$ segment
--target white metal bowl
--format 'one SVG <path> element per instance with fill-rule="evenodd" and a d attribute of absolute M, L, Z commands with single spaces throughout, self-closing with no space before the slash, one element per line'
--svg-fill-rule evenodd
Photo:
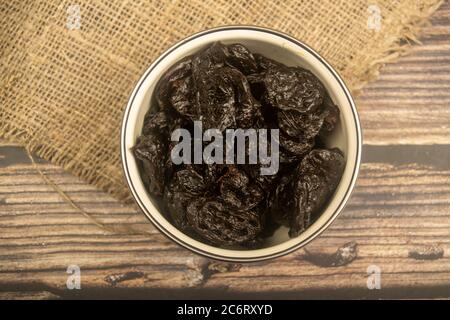
<path fill-rule="evenodd" d="M 277 257 L 291 252 L 303 246 L 312 240 L 328 227 L 343 209 L 354 187 L 359 169 L 362 144 L 362 135 L 358 115 L 352 98 L 346 86 L 335 70 L 318 54 L 305 44 L 285 34 L 265 28 L 249 26 L 227 26 L 204 31 L 193 35 L 177 43 L 161 55 L 144 73 L 132 93 L 125 111 L 121 134 L 121 150 L 123 167 L 126 179 L 132 194 L 139 206 L 152 223 L 164 234 L 182 246 L 197 253 L 208 257 L 226 261 L 241 262 L 259 261 Z M 286 228 L 280 227 L 271 238 L 266 241 L 263 248 L 244 250 L 223 249 L 200 242 L 188 236 L 173 226 L 157 208 L 151 195 L 147 192 L 141 179 L 136 160 L 131 150 L 142 130 L 144 116 L 150 107 L 150 103 L 156 84 L 164 73 L 180 59 L 196 52 L 215 41 L 220 41 L 225 44 L 234 43 L 242 43 L 255 53 L 259 53 L 288 65 L 305 67 L 315 74 L 323 83 L 334 102 L 340 108 L 340 122 L 326 144 L 330 147 L 338 147 L 345 153 L 346 163 L 343 175 L 335 192 L 320 216 L 308 229 L 297 237 L 290 239 Z"/>

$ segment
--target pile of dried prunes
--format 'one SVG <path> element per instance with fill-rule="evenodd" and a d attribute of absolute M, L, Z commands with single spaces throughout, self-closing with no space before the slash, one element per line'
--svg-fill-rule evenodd
<path fill-rule="evenodd" d="M 222 247 L 256 248 L 281 225 L 289 227 L 289 237 L 297 237 L 318 217 L 339 183 L 345 164 L 344 154 L 338 148 L 326 149 L 325 142 L 339 121 L 339 109 L 332 101 L 323 85 L 316 76 L 304 68 L 288 66 L 251 51 L 239 43 L 225 45 L 217 41 L 197 53 L 184 58 L 167 71 L 158 84 L 150 110 L 145 117 L 141 136 L 137 140 L 133 150 L 140 166 L 142 179 L 149 193 L 159 201 L 160 209 L 175 226 L 191 237 L 212 245 Z M 260 175 L 261 164 L 174 164 L 171 158 L 171 151 L 176 144 L 171 138 L 171 133 L 176 129 L 182 128 L 193 132 L 193 122 L 201 119 L 204 130 L 214 128 L 223 131 L 229 128 L 279 129 L 279 171 L 272 175 Z"/>

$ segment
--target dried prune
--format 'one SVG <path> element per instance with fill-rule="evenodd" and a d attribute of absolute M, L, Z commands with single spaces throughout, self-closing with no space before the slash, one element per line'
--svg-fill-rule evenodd
<path fill-rule="evenodd" d="M 309 225 L 313 216 L 321 209 L 335 189 L 340 180 L 345 164 L 344 158 L 341 152 L 337 149 L 325 150 L 327 149 L 315 149 L 308 154 L 302 161 L 298 167 L 295 177 L 293 180 L 294 200 L 295 204 L 293 208 L 289 234 L 291 237 L 295 237 L 305 230 Z"/>
<path fill-rule="evenodd" d="M 226 58 L 224 46 L 221 42 L 216 42 L 211 45 L 205 48 L 193 56 L 192 62 L 192 66 L 195 77 L 199 73 L 208 72 L 213 70 L 216 68 L 220 68 L 225 66 L 225 62 Z"/>
<path fill-rule="evenodd" d="M 150 134 L 153 132 L 164 131 L 165 134 L 168 134 L 168 129 L 171 125 L 171 121 L 169 115 L 164 111 L 159 111 L 161 112 L 151 113 L 147 113 L 144 119 L 144 122 L 142 132 L 145 135 Z"/>
<path fill-rule="evenodd" d="M 246 47 L 241 44 L 236 43 L 231 45 L 225 46 L 226 63 L 231 66 L 236 68 L 242 72 L 243 74 L 248 75 L 257 72 L 258 68 L 257 64 L 253 55 Z"/>
<path fill-rule="evenodd" d="M 165 182 L 165 165 L 167 154 L 167 146 L 164 139 L 159 135 L 155 134 L 147 134 L 139 137 L 133 150 L 135 157 L 141 161 L 143 173 L 143 180 L 150 193 L 160 196 L 163 194 Z"/>
<path fill-rule="evenodd" d="M 198 104 L 195 86 L 195 82 L 193 78 L 192 67 L 192 57 L 187 57 L 171 68 L 161 80 L 156 90 L 156 99 L 160 110 L 168 110 L 172 108 L 182 115 L 191 119 L 196 119 L 199 115 Z"/>
<path fill-rule="evenodd" d="M 261 170 L 262 164 L 258 164 L 254 165 L 245 165 L 244 169 L 247 174 L 252 180 L 255 184 L 259 186 L 263 191 L 268 192 L 272 189 L 274 184 L 277 180 L 278 179 L 278 175 L 277 174 L 273 175 L 262 175 L 260 174 Z M 281 159 L 281 155 L 280 158 L 280 162 L 282 162 Z"/>
<path fill-rule="evenodd" d="M 340 115 L 339 109 L 331 100 L 329 97 L 324 101 L 324 108 L 323 106 L 324 112 L 323 110 L 324 121 L 319 133 L 320 137 L 325 137 L 327 136 L 333 131 L 337 124 L 339 120 L 339 113 Z"/>
<path fill-rule="evenodd" d="M 302 113 L 307 113 L 314 112 L 322 104 L 325 91 L 324 87 L 320 82 L 311 72 L 299 67 L 281 67 L 277 68 L 270 68 L 266 71 L 264 81 L 266 88 L 265 100 L 272 106 L 282 110 L 295 110 Z"/>
<path fill-rule="evenodd" d="M 175 173 L 170 185 L 166 189 L 164 195 L 165 204 L 172 219 L 177 226 L 183 229 L 187 229 L 188 227 L 185 213 L 187 205 L 197 197 L 202 195 L 206 190 L 206 186 L 201 175 L 191 168 L 192 169 L 184 169 Z"/>
<path fill-rule="evenodd" d="M 246 128 L 251 127 L 259 113 L 259 105 L 251 94 L 249 85 L 243 74 L 238 70 L 227 67 L 215 69 L 206 73 L 199 77 L 199 97 L 200 109 L 203 116 L 203 125 L 204 129 L 214 128 L 222 131 L 227 128 Z"/>
<path fill-rule="evenodd" d="M 236 212 L 229 209 L 224 202 L 217 199 L 211 199 L 200 197 L 190 203 L 187 209 L 187 220 L 196 232 L 204 239 L 216 245 L 226 245 L 230 246 L 238 244 L 244 244 L 255 239 L 260 233 L 262 229 L 261 217 L 256 211 L 252 209 L 245 211 Z"/>
<path fill-rule="evenodd" d="M 297 111 L 293 110 L 282 110 L 278 112 L 277 116 L 279 128 L 290 137 L 302 138 L 308 140 L 314 138 L 319 132 L 324 122 L 325 114 L 319 113 L 311 113 L 303 114 Z"/>
<path fill-rule="evenodd" d="M 176 173 L 176 180 L 181 188 L 185 191 L 189 193 L 194 195 L 198 195 L 202 194 L 205 190 L 205 185 L 203 177 L 200 174 L 193 170 L 185 169 L 186 170 L 181 170 Z"/>
<path fill-rule="evenodd" d="M 251 74 L 247 76 L 247 80 L 250 86 L 251 92 L 255 99 L 262 102 L 262 98 L 266 91 L 264 81 L 264 74 L 258 73 L 254 73 L 256 74 Z"/>
<path fill-rule="evenodd" d="M 290 174 L 282 176 L 277 185 L 274 189 L 270 196 L 269 201 L 270 213 L 273 220 L 279 224 L 289 226 L 291 219 L 292 212 L 291 211 L 294 206 L 294 199 L 293 192 L 291 184 L 292 178 Z"/>
<path fill-rule="evenodd" d="M 179 228 L 184 231 L 189 229 L 188 223 L 186 219 L 186 208 L 189 204 L 195 197 L 191 194 L 187 192 L 178 190 L 175 185 L 169 185 L 165 190 L 163 198 L 164 203 L 171 221 Z"/>
<path fill-rule="evenodd" d="M 281 64 L 260 54 L 255 54 L 253 55 L 257 65 L 257 72 L 247 75 L 247 79 L 250 85 L 253 96 L 259 101 L 264 104 L 266 102 L 262 98 L 266 92 L 266 88 L 265 79 L 266 71 L 272 68 L 279 68 L 285 66 Z"/>
<path fill-rule="evenodd" d="M 213 188 L 217 187 L 217 181 L 219 180 L 223 173 L 226 168 L 226 165 L 222 164 L 211 164 L 206 166 L 206 168 L 204 172 L 204 177 L 208 185 Z"/>
<path fill-rule="evenodd" d="M 279 151 L 280 159 L 280 163 L 283 164 L 293 164 L 297 163 L 301 160 L 302 156 L 303 155 L 300 155 L 294 154 L 288 151 L 284 150 L 284 148 L 280 148 L 280 153 Z"/>
<path fill-rule="evenodd" d="M 245 211 L 255 207 L 263 200 L 264 196 L 263 192 L 257 184 L 251 184 L 249 178 L 244 171 L 239 170 L 235 167 L 229 167 L 227 172 L 219 179 L 221 197 L 230 207 L 240 211 Z"/>
<path fill-rule="evenodd" d="M 226 65 L 236 69 L 246 75 L 257 72 L 258 68 L 257 64 L 253 55 L 246 47 L 238 43 L 228 45 L 224 45 L 219 42 L 217 42 L 203 50 L 194 56 L 193 61 L 195 70 L 210 71 L 214 70 L 216 68 L 220 68 Z"/>
<path fill-rule="evenodd" d="M 281 146 L 286 150 L 292 154 L 300 156 L 304 155 L 310 151 L 313 148 L 314 144 L 314 139 L 300 139 L 292 138 L 283 134 L 284 133 L 280 132 L 279 140 L 280 142 L 280 146 Z"/>
<path fill-rule="evenodd" d="M 198 106 L 197 97 L 191 89 L 195 85 L 192 77 L 190 76 L 188 77 L 173 81 L 171 84 L 171 95 L 169 101 L 172 107 L 181 114 L 192 119 L 196 119 L 198 116 Z"/>
<path fill-rule="evenodd" d="M 169 220 L 184 233 L 200 241 L 220 247 L 260 248 L 281 224 L 289 228 L 289 234 L 292 238 L 304 231 L 319 214 L 339 183 L 345 163 L 343 153 L 337 149 L 325 149 L 327 138 L 339 123 L 339 110 L 322 84 L 316 76 L 304 68 L 287 66 L 258 53 L 253 53 L 240 43 L 226 45 L 216 42 L 189 56 L 185 57 L 169 69 L 158 82 L 149 112 L 145 116 L 141 135 L 132 149 L 139 165 L 143 182 Z M 196 121 L 202 121 L 203 130 L 214 129 L 225 138 L 227 129 L 266 129 L 269 137 L 267 152 L 272 163 L 262 160 L 245 164 L 215 163 L 181 163 L 172 161 L 171 152 L 178 142 L 170 140 L 175 129 L 186 129 L 191 137 L 183 137 L 190 146 L 187 150 L 194 155 Z M 273 165 L 272 156 L 278 157 L 277 171 L 270 175 L 262 175 L 260 170 Z M 233 144 L 234 156 L 236 161 L 238 148 Z M 206 147 L 210 141 L 203 141 L 199 147 Z M 249 158 L 250 152 L 246 148 L 245 159 Z M 271 129 L 279 129 L 278 134 L 272 134 Z"/>

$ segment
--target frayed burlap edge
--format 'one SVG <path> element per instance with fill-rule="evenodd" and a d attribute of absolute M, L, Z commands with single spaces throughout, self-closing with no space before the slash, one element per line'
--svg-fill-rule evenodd
<path fill-rule="evenodd" d="M 395 61 L 400 57 L 406 55 L 410 52 L 413 43 L 421 44 L 420 40 L 418 39 L 421 33 L 423 28 L 430 25 L 429 18 L 444 2 L 444 0 L 438 0 L 435 5 L 429 8 L 428 10 L 416 15 L 409 23 L 405 23 L 401 26 L 399 34 L 395 35 L 395 40 L 388 42 L 381 46 L 376 55 L 380 55 L 379 59 L 373 61 L 368 67 L 363 76 L 358 79 L 358 84 L 354 84 L 349 88 L 354 96 L 358 95 L 366 84 L 376 79 L 379 75 L 380 69 L 387 63 L 391 63 Z"/>

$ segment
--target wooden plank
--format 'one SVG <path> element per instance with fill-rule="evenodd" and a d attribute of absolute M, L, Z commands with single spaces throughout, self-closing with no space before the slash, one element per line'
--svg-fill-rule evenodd
<path fill-rule="evenodd" d="M 405 56 L 396 61 L 383 67 L 377 80 L 367 86 L 356 100 L 357 107 L 361 118 L 365 143 L 375 145 L 398 144 L 449 144 L 450 129 L 450 4 L 446 3 L 431 17 L 431 26 L 424 28 L 420 38 L 422 43 L 413 45 L 411 51 Z"/>
<path fill-rule="evenodd" d="M 176 296 L 181 288 L 194 295 L 220 294 L 220 289 L 226 287 L 228 294 L 250 295 L 255 292 L 291 296 L 341 289 L 341 294 L 376 296 L 396 296 L 398 288 L 441 288 L 433 293 L 441 298 L 450 294 L 450 266 L 448 256 L 450 245 L 450 163 L 435 158 L 450 158 L 450 146 L 366 146 L 360 178 L 349 205 L 337 221 L 320 237 L 307 246 L 308 254 L 303 249 L 274 261 L 235 266 L 213 262 L 199 257 L 181 248 L 162 236 L 134 206 L 119 203 L 107 195 L 93 189 L 56 166 L 41 162 L 37 165 L 52 179 L 56 179 L 61 187 L 73 200 L 96 218 L 109 226 L 129 226 L 149 234 L 145 235 L 114 234 L 99 228 L 69 205 L 53 190 L 42 182 L 42 178 L 27 159 L 20 159 L 16 165 L 6 158 L 16 156 L 20 151 L 2 147 L 0 153 L 4 156 L 0 163 L 0 291 L 15 288 L 26 290 L 48 291 L 64 297 L 80 294 L 66 288 L 67 266 L 75 264 L 81 267 L 83 295 L 108 294 L 112 295 L 129 294 L 129 290 L 145 290 L 146 295 L 152 296 L 156 289 L 164 289 L 167 295 Z M 336 267 L 323 267 L 320 258 L 325 254 L 331 254 L 348 242 L 356 243 L 358 250 L 357 258 L 346 266 Z M 366 288 L 367 269 L 371 264 L 381 267 L 383 289 L 376 293 Z M 438 255 L 423 259 L 418 254 L 429 247 L 438 250 Z"/>
<path fill-rule="evenodd" d="M 28 292 L 18 292 L 14 291 L 16 292 L 0 292 L 0 300 L 52 300 L 59 299 L 59 296 L 56 295 L 46 291 Z"/>

